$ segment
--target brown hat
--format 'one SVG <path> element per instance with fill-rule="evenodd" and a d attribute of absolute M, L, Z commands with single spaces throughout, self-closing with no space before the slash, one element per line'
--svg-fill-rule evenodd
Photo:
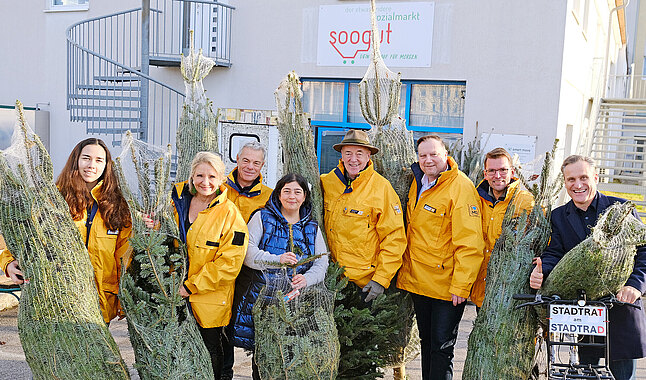
<path fill-rule="evenodd" d="M 379 150 L 378 148 L 370 144 L 367 133 L 362 130 L 358 130 L 350 129 L 345 135 L 343 139 L 340 143 L 333 145 L 333 147 L 336 151 L 341 152 L 341 147 L 349 145 L 361 146 L 367 148 L 372 154 L 376 154 Z"/>

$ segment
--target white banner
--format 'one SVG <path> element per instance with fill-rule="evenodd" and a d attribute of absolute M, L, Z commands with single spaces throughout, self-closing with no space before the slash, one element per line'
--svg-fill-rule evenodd
<path fill-rule="evenodd" d="M 527 163 L 535 159 L 535 148 L 537 136 L 521 135 L 486 133 L 482 133 L 482 141 L 486 143 L 483 148 L 484 153 L 488 152 L 494 148 L 501 147 L 507 150 L 512 155 L 517 154 L 521 163 Z"/>
<path fill-rule="evenodd" d="M 376 7 L 377 24 L 380 31 L 380 51 L 386 65 L 394 67 L 430 67 L 433 35 L 434 2 L 413 2 L 411 3 L 378 3 Z M 317 51 L 317 66 L 366 66 L 370 63 L 371 41 L 371 27 L 370 4 L 359 5 L 320 6 Z"/>
<path fill-rule="evenodd" d="M 549 331 L 553 333 L 573 333 L 583 335 L 589 335 L 606 336 L 606 331 L 607 309 L 602 306 L 586 306 L 582 307 L 575 305 L 550 305 L 550 310 Z"/>

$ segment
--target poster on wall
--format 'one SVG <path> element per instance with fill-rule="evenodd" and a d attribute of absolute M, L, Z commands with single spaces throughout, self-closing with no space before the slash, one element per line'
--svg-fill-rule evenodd
<path fill-rule="evenodd" d="M 376 8 L 377 23 L 380 33 L 380 51 L 386 65 L 392 67 L 430 67 L 433 35 L 434 2 L 411 2 L 409 3 L 377 3 Z M 369 4 L 347 4 L 349 5 L 320 6 L 317 48 L 317 66 L 366 66 L 370 63 L 371 41 L 371 17 Z"/>
<path fill-rule="evenodd" d="M 484 153 L 488 152 L 495 148 L 500 147 L 504 148 L 512 155 L 518 155 L 521 163 L 527 163 L 534 160 L 537 137 L 538 136 L 506 134 L 494 134 L 482 133 L 482 141 L 486 143 L 483 149 Z"/>

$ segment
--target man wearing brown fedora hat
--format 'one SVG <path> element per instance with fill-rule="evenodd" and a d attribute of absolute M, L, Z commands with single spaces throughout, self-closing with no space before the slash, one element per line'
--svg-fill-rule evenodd
<path fill-rule="evenodd" d="M 406 241 L 402 209 L 399 199 L 391 184 L 385 178 L 375 171 L 370 156 L 378 152 L 378 148 L 370 144 L 367 133 L 361 130 L 349 130 L 341 142 L 332 146 L 342 154 L 339 164 L 334 170 L 321 176 L 324 198 L 324 218 L 329 247 L 333 258 L 339 265 L 344 266 L 346 276 L 366 293 L 365 301 L 369 302 L 385 291 L 401 265 L 403 253 L 406 247 Z"/>

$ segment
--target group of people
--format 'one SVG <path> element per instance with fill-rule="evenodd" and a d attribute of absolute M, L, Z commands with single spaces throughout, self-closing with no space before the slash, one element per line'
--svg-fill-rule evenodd
<path fill-rule="evenodd" d="M 379 152 L 363 130 L 350 130 L 334 148 L 342 155 L 336 168 L 320 177 L 324 196 L 324 223 L 328 249 L 319 225 L 312 217 L 311 185 L 298 173 L 287 173 L 272 189 L 263 184 L 261 172 L 267 154 L 262 144 L 245 143 L 236 156 L 237 167 L 227 176 L 219 155 L 200 151 L 192 161 L 190 179 L 173 186 L 172 198 L 181 239 L 188 246 L 188 275 L 178 294 L 188 300 L 211 358 L 216 379 L 233 378 L 233 346 L 254 350 L 253 305 L 265 283 L 280 274 L 277 265 L 296 265 L 301 259 L 330 251 L 332 259 L 345 268 L 345 275 L 360 288 L 362 297 L 368 304 L 392 285 L 412 295 L 421 341 L 422 379 L 452 379 L 452 362 L 459 324 L 469 297 L 479 309 L 483 303 L 488 261 L 501 230 L 503 218 L 510 204 L 514 203 L 516 216 L 533 207 L 533 196 L 520 188 L 509 153 L 500 147 L 487 153 L 484 160 L 484 180 L 476 187 L 458 167 L 439 135 L 425 135 L 416 141 L 417 161 L 410 166 L 414 175 L 405 212 L 391 184 L 375 170 L 371 157 Z M 106 323 L 121 314 L 117 297 L 121 260 L 128 248 L 131 221 L 112 166 L 110 152 L 100 139 L 87 139 L 76 145 L 56 183 L 67 202 L 93 263 L 101 310 Z M 530 285 L 537 289 L 561 257 L 589 234 L 599 214 L 618 199 L 597 192 L 594 162 L 584 156 L 569 156 L 562 165 L 566 189 L 572 200 L 552 212 L 552 234 L 550 244 L 531 274 Z M 617 379 L 635 379 L 635 360 L 646 355 L 646 320 L 644 313 L 624 306 L 610 310 L 610 336 L 611 368 Z M 621 301 L 638 303 L 646 288 L 646 249 L 639 248 L 633 274 L 617 296 Z M 293 290 L 323 282 L 329 258 L 323 255 L 295 269 L 290 279 Z M 18 263 L 5 248 L 0 254 L 0 268 L 18 285 L 24 280 Z M 602 356 L 597 352 L 583 352 L 582 362 L 594 363 Z M 260 378 L 254 361 L 253 379 Z"/>

